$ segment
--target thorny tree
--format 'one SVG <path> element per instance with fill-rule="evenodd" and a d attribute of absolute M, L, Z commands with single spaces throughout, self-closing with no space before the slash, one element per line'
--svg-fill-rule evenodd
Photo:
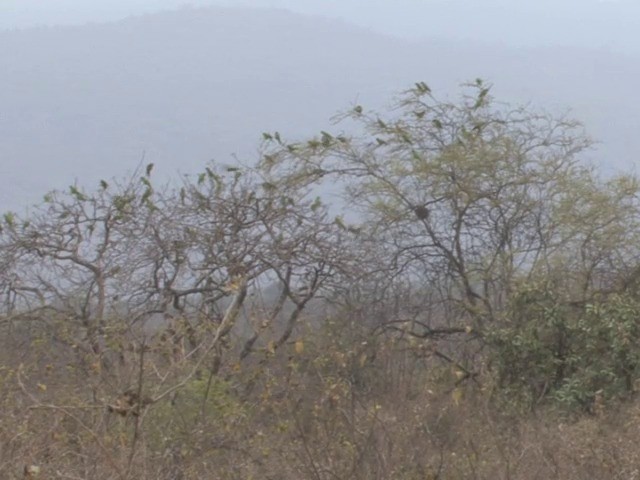
<path fill-rule="evenodd" d="M 479 80 L 469 85 L 460 103 L 437 100 L 427 85 L 420 82 L 401 96 L 391 114 L 384 116 L 357 105 L 336 119 L 346 122 L 355 135 L 323 133 L 305 142 L 286 142 L 278 135 L 269 136 L 271 148 L 264 156 L 260 165 L 280 184 L 298 183 L 319 185 L 339 181 L 344 187 L 344 201 L 359 223 L 359 240 L 381 255 L 378 259 L 379 278 L 368 276 L 369 285 L 359 284 L 353 289 L 370 288 L 365 296 L 376 306 L 385 295 L 392 295 L 385 304 L 398 306 L 379 314 L 385 327 L 421 338 L 484 333 L 486 329 L 508 321 L 509 304 L 519 285 L 558 271 L 572 278 L 572 301 L 585 301 L 602 291 L 616 287 L 614 279 L 631 273 L 639 258 L 638 237 L 638 181 L 628 174 L 603 183 L 580 156 L 592 144 L 576 121 L 498 103 L 491 98 L 489 86 Z"/>
<path fill-rule="evenodd" d="M 4 318 L 13 329 L 6 342 L 51 341 L 57 354 L 34 360 L 41 366 L 66 363 L 79 369 L 78 376 L 88 378 L 88 390 L 80 395 L 88 402 L 108 403 L 110 412 L 136 414 L 136 433 L 142 418 L 142 407 L 172 398 L 193 380 L 207 374 L 208 386 L 201 394 L 203 409 L 226 354 L 227 366 L 248 359 L 253 351 L 273 353 L 289 342 L 306 307 L 316 297 L 330 294 L 332 287 L 359 273 L 359 264 L 352 238 L 335 225 L 326 208 L 302 185 L 274 187 L 251 169 L 209 167 L 195 178 L 185 177 L 177 188 L 155 189 L 151 181 L 152 164 L 126 182 L 101 182 L 98 190 L 90 194 L 73 185 L 68 193 L 54 192 L 28 217 L 6 213 L 2 227 Z M 122 475 L 131 471 L 139 438 L 137 432 L 131 442 L 131 454 L 117 467 Z"/>

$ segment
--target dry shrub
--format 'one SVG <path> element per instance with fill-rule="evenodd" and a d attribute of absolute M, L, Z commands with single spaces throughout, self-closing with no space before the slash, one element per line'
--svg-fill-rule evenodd
<path fill-rule="evenodd" d="M 602 405 L 595 413 L 570 415 L 549 406 L 525 413 L 499 408 L 492 394 L 490 377 L 459 382 L 455 369 L 395 339 L 368 339 L 347 330 L 312 332 L 297 338 L 276 352 L 265 351 L 246 364 L 223 363 L 211 380 L 205 368 L 173 396 L 142 407 L 138 416 L 109 412 L 108 405 L 117 399 L 118 389 L 135 376 L 124 368 L 118 371 L 125 377 L 114 380 L 104 372 L 47 366 L 55 359 L 36 343 L 27 354 L 11 350 L 11 343 L 5 343 L 0 374 L 0 404 L 4 411 L 0 427 L 0 468 L 5 478 L 176 479 L 381 479 L 629 479 L 640 478 L 640 404 L 636 399 Z M 155 380 L 150 363 L 144 389 L 153 389 Z M 40 473 L 26 474 L 25 467 L 37 466 Z"/>

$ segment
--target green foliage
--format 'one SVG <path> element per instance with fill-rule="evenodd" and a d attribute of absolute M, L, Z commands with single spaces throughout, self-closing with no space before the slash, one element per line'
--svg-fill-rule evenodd
<path fill-rule="evenodd" d="M 608 400 L 624 398 L 634 391 L 640 368 L 640 303 L 637 298 L 626 294 L 605 296 L 588 303 L 573 303 L 559 293 L 558 286 L 548 283 L 524 287 L 514 298 L 509 312 L 502 326 L 491 329 L 486 339 L 492 348 L 491 359 L 503 393 L 526 402 L 532 407 L 544 400 L 551 400 L 571 409 L 591 410 L 596 399 Z"/>
<path fill-rule="evenodd" d="M 219 433 L 230 433 L 234 425 L 246 416 L 248 412 L 247 408 L 233 393 L 230 383 L 214 375 L 210 378 L 204 376 L 188 382 L 171 401 L 161 403 L 150 411 L 148 421 L 151 443 L 158 447 L 177 440 L 184 440 L 189 438 L 196 428 L 202 428 L 209 425 Z"/>

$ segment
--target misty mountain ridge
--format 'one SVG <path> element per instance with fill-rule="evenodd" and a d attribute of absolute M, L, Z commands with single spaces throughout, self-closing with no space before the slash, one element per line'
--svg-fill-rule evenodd
<path fill-rule="evenodd" d="M 495 83 L 494 93 L 499 100 L 531 102 L 536 106 L 560 112 L 572 107 L 574 116 L 585 122 L 590 133 L 603 142 L 594 156 L 602 165 L 631 166 L 640 148 L 636 132 L 640 124 L 640 107 L 635 90 L 640 74 L 640 57 L 571 47 L 514 49 L 437 39 L 415 42 L 389 37 L 339 21 L 276 10 L 221 8 L 194 8 L 131 18 L 113 23 L 75 27 L 39 28 L 0 33 L 0 64 L 4 73 L 0 80 L 0 164 L 3 187 L 0 201 L 4 210 L 35 201 L 50 188 L 64 188 L 77 178 L 83 186 L 131 170 L 142 158 L 157 165 L 161 176 L 198 171 L 211 158 L 223 163 L 234 162 L 233 154 L 250 163 L 257 158 L 260 132 L 278 130 L 289 138 L 303 137 L 331 127 L 329 118 L 356 102 L 379 108 L 389 104 L 394 94 L 418 81 L 426 81 L 438 96 L 458 96 L 460 83 L 480 77 Z"/>
<path fill-rule="evenodd" d="M 515 2 L 508 0 L 398 0 L 394 3 L 366 0 L 254 0 L 192 0 L 187 3 L 194 6 L 243 6 L 281 8 L 301 13 L 339 18 L 383 33 L 405 38 L 419 38 L 425 36 L 436 36 L 452 40 L 485 41 L 513 46 L 570 45 L 591 48 L 605 47 L 621 51 L 640 52 L 640 39 L 637 35 L 637 19 L 640 15 L 640 3 L 629 0 L 547 0 Z M 87 3 L 81 0 L 59 0 L 45 5 L 39 0 L 5 0 L 0 21 L 0 29 L 23 28 L 40 24 L 78 24 L 119 20 L 131 14 L 147 14 L 155 11 L 184 7 L 184 0 L 114 0 Z"/>

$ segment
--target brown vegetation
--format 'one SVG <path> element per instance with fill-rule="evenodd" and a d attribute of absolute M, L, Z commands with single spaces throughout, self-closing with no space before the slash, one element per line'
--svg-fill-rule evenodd
<path fill-rule="evenodd" d="M 1 348 L 0 353 L 0 470 L 4 478 L 107 479 L 531 479 L 637 478 L 640 471 L 635 445 L 640 419 L 635 398 L 640 364 L 640 299 L 637 291 L 640 182 L 630 174 L 603 181 L 578 156 L 590 144 L 575 122 L 493 104 L 487 86 L 478 80 L 458 104 L 438 101 L 423 82 L 406 93 L 389 119 L 356 106 L 343 116 L 361 127 L 357 135 L 323 133 L 307 142 L 287 142 L 277 133 L 266 133 L 261 159 L 254 167 L 207 167 L 201 175 L 183 178 L 180 185 L 160 188 L 152 184 L 152 164 L 123 182 L 104 182 L 92 193 L 73 185 L 68 192 L 53 192 L 29 215 L 5 214 L 0 235 Z M 327 184 L 344 188 L 342 216 L 317 196 Z"/>

